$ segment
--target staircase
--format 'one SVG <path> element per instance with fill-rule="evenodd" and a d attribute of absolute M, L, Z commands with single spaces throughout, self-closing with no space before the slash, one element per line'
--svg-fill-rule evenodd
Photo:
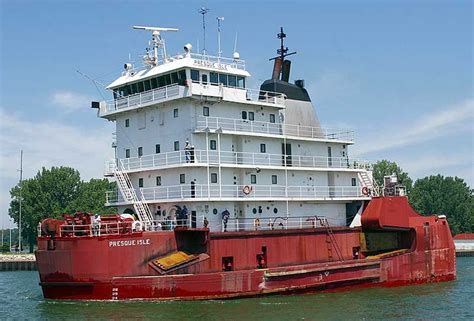
<path fill-rule="evenodd" d="M 332 253 L 334 248 L 334 250 L 340 261 L 344 261 L 343 255 L 341 250 L 334 235 L 333 231 L 329 223 L 325 217 L 320 217 L 316 216 L 316 220 L 320 222 L 321 227 L 323 227 L 326 229 L 327 235 L 328 255 L 329 259 L 333 257 Z"/>
<path fill-rule="evenodd" d="M 115 167 L 114 171 L 114 175 L 116 179 L 119 189 L 125 201 L 133 204 L 134 208 L 139 220 L 144 224 L 145 230 L 152 225 L 153 217 L 151 212 L 142 194 L 139 200 L 137 196 L 130 179 L 127 173 L 124 171 L 122 163 L 118 161 L 119 165 Z"/>
<path fill-rule="evenodd" d="M 363 187 L 367 187 L 369 191 L 369 195 L 375 196 L 379 196 L 379 189 L 372 177 L 369 176 L 368 171 L 363 171 L 358 173 L 358 177 L 359 179 L 362 183 Z"/>

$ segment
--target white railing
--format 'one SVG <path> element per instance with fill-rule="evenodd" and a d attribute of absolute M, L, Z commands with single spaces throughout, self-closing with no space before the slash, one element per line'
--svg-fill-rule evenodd
<path fill-rule="evenodd" d="M 354 141 L 354 132 L 349 130 L 327 129 L 319 127 L 312 127 L 289 124 L 275 123 L 229 118 L 209 117 L 199 116 L 196 121 L 196 129 L 203 130 L 207 128 L 214 130 L 220 129 L 225 130 L 239 132 L 246 132 L 262 134 L 282 135 L 300 137 L 320 139 Z"/>
<path fill-rule="evenodd" d="M 171 85 L 155 89 L 132 95 L 121 98 L 119 98 L 105 102 L 105 113 L 127 108 L 131 107 L 142 106 L 149 104 L 158 102 L 163 101 L 169 98 L 179 96 L 181 91 L 182 94 L 184 91 L 179 89 L 184 87 L 177 84 L 173 84 Z"/>
<path fill-rule="evenodd" d="M 299 199 L 315 200 L 319 199 L 348 198 L 353 198 L 366 197 L 358 186 L 290 186 L 286 187 L 283 185 L 252 185 L 248 194 L 244 193 L 244 188 L 248 185 L 223 185 L 213 184 L 209 185 L 205 184 L 183 184 L 179 185 L 165 186 L 143 188 L 139 189 L 145 201 L 177 200 L 190 199 L 202 200 L 215 199 L 266 199 L 272 200 Z M 126 202 L 121 195 L 114 191 L 108 191 L 106 194 L 107 204 Z"/>
<path fill-rule="evenodd" d="M 221 231 L 225 232 L 251 230 L 259 231 L 264 230 L 293 229 L 322 228 L 327 227 L 320 223 L 323 220 L 332 220 L 326 218 L 323 216 L 312 216 L 290 217 L 278 216 L 280 217 L 266 217 L 244 218 L 230 218 L 227 220 L 222 220 L 221 226 Z M 336 226 L 336 224 L 332 225 L 330 226 Z"/>
<path fill-rule="evenodd" d="M 351 159 L 344 157 L 333 157 L 315 156 L 293 155 L 272 154 L 243 152 L 222 151 L 210 150 L 209 151 L 201 150 L 183 151 L 185 150 L 157 154 L 147 155 L 139 157 L 120 159 L 123 169 L 128 171 L 139 170 L 150 168 L 157 168 L 176 165 L 190 164 L 203 165 L 211 164 L 234 165 L 290 167 L 319 168 L 363 169 L 364 170 L 370 170 L 371 166 L 369 162 L 363 160 Z M 115 166 L 115 160 L 106 161 L 105 169 L 105 173 L 113 173 Z"/>
<path fill-rule="evenodd" d="M 205 55 L 197 53 L 191 53 L 191 58 L 194 59 L 201 61 L 203 67 L 211 67 L 218 68 L 223 65 L 226 65 L 236 69 L 245 70 L 245 61 L 240 59 L 238 60 L 230 58 L 219 57 L 207 55 Z M 175 59 L 180 59 L 178 58 L 180 57 L 176 56 L 172 58 Z M 209 64 L 213 64 L 211 66 L 207 65 Z"/>

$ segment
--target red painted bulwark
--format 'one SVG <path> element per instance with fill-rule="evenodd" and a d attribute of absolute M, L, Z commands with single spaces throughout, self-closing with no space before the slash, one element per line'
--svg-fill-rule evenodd
<path fill-rule="evenodd" d="M 37 262 L 43 293 L 46 298 L 62 299 L 105 300 L 146 299 L 201 299 L 238 297 L 289 292 L 306 292 L 382 285 L 389 286 L 450 280 L 455 279 L 455 254 L 453 240 L 446 220 L 435 217 L 421 217 L 413 211 L 404 197 L 373 198 L 362 215 L 362 228 L 332 228 L 331 234 L 324 228 L 286 230 L 210 233 L 206 230 L 186 230 L 132 233 L 94 237 L 55 237 L 53 247 L 49 237 L 38 237 Z M 383 259 L 366 259 L 363 253 L 354 253 L 361 245 L 360 234 L 367 230 L 385 230 L 404 229 L 412 231 L 411 248 Z M 179 249 L 194 254 L 206 253 L 209 257 L 163 275 L 148 264 L 153 260 L 167 255 Z M 230 271 L 223 271 L 223 258 L 232 258 Z"/>

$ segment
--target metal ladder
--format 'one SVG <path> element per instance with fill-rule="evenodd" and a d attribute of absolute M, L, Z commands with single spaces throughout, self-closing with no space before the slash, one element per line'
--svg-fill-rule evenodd
<path fill-rule="evenodd" d="M 316 218 L 320 223 L 320 225 L 326 229 L 327 235 L 328 251 L 328 255 L 331 259 L 332 257 L 332 248 L 328 246 L 331 244 L 335 251 L 340 261 L 344 261 L 343 255 L 341 250 L 334 235 L 333 231 L 329 223 L 325 217 L 320 217 L 316 216 Z"/>
<path fill-rule="evenodd" d="M 379 194 L 379 189 L 377 185 L 374 180 L 370 177 L 367 171 L 363 171 L 358 173 L 359 180 L 362 182 L 363 187 L 367 187 L 369 189 L 369 193 L 373 196 L 378 196 Z"/>
<path fill-rule="evenodd" d="M 135 190 L 128 175 L 124 170 L 123 165 L 119 160 L 118 163 L 115 167 L 114 174 L 120 191 L 125 201 L 132 203 L 140 221 L 144 224 L 145 230 L 152 226 L 153 217 L 151 211 L 145 201 L 143 194 L 141 192 L 141 198 L 139 199 L 136 194 Z"/>

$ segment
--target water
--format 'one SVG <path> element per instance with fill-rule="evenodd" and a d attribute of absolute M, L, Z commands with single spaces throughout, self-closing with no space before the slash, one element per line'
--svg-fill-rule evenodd
<path fill-rule="evenodd" d="M 83 302 L 45 301 L 42 297 L 37 272 L 0 272 L 0 319 L 15 320 L 134 320 L 237 320 L 241 321 L 254 320 L 474 320 L 474 258 L 458 258 L 457 264 L 458 272 L 458 281 L 407 287 L 362 289 L 348 292 L 313 294 L 288 296 L 276 296 L 248 299 L 184 302 Z"/>

